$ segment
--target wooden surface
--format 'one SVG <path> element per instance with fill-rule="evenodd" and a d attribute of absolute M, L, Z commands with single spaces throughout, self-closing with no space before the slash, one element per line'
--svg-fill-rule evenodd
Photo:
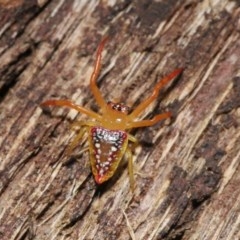
<path fill-rule="evenodd" d="M 240 239 L 240 63 L 240 14 L 239 1 L 212 0 L 194 1 L 131 1 L 127 0 L 117 1 L 52 1 L 46 0 L 40 1 L 1 1 L 0 18 L 0 240 L 22 239 L 50 240 L 69 239 L 141 239 L 210 240 L 214 239 L 235 240 Z M 75 150 L 70 158 L 65 156 L 65 151 L 74 134 L 68 126 L 75 119 L 86 119 L 72 110 L 54 107 L 43 112 L 39 105 L 42 101 L 52 98 L 69 98 L 81 105 L 98 111 L 89 88 L 89 78 L 92 72 L 97 45 L 105 34 L 111 36 L 103 54 L 103 66 L 98 84 L 105 98 L 121 100 L 134 107 L 151 93 L 154 85 L 160 78 L 179 67 L 185 67 L 183 75 L 162 92 L 154 105 L 149 107 L 143 117 L 150 118 L 168 108 L 173 114 L 171 121 L 162 122 L 152 127 L 138 129 L 131 132 L 140 140 L 140 145 L 136 150 L 134 157 L 136 188 L 133 196 L 129 188 L 127 165 L 125 160 L 113 179 L 98 189 L 90 172 L 87 152 L 80 152 L 83 146 Z"/>

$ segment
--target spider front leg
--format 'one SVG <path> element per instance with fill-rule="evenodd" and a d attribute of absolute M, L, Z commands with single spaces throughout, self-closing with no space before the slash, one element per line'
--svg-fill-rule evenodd
<path fill-rule="evenodd" d="M 158 96 L 159 91 L 169 82 L 177 76 L 182 73 L 183 69 L 182 68 L 174 70 L 172 73 L 171 73 L 165 77 L 159 82 L 157 84 L 154 88 L 154 90 L 151 96 L 146 99 L 146 100 L 139 104 L 136 108 L 129 116 L 132 120 L 132 121 L 144 111 Z M 165 118 L 168 116 L 165 114 L 162 115 L 164 116 L 159 115 L 155 116 L 158 118 L 157 116 L 159 116 L 160 120 Z M 148 125 L 148 122 L 147 125 L 142 125 L 145 126 L 150 126 L 153 124 Z"/>
<path fill-rule="evenodd" d="M 93 72 L 91 76 L 90 83 L 90 87 L 93 94 L 96 100 L 96 101 L 101 108 L 104 109 L 107 104 L 102 96 L 100 91 L 96 84 L 96 81 L 100 71 L 101 65 L 101 54 L 103 50 L 105 44 L 108 39 L 106 36 L 99 45 L 97 52 L 96 61 L 95 63 Z"/>

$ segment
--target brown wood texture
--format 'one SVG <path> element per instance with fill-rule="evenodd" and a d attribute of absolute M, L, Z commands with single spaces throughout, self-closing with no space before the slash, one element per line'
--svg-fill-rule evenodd
<path fill-rule="evenodd" d="M 214 239 L 235 240 L 240 239 L 240 69 L 240 12 L 239 1 L 216 0 L 190 1 L 175 0 L 161 1 L 132 1 L 128 0 L 114 1 L 83 1 L 73 0 L 49 1 L 1 1 L 0 18 L 0 240 L 35 239 L 39 240 L 106 239 L 141 239 L 210 240 Z M 111 36 L 103 52 L 102 70 L 97 83 L 105 99 L 118 99 L 134 107 L 151 93 L 157 81 L 178 67 L 184 67 L 183 74 L 162 91 L 157 101 L 145 111 L 143 118 L 150 118 L 168 108 L 173 114 L 172 119 L 147 128 L 137 129 L 131 132 L 141 141 L 134 155 L 134 165 L 136 184 L 134 194 L 130 191 L 126 159 L 109 182 L 97 188 L 89 167 L 88 153 L 81 151 L 85 147 L 81 143 L 69 158 L 64 154 L 75 133 L 68 128 L 75 119 L 81 120 L 87 118 L 73 110 L 55 107 L 42 111 L 39 103 L 51 98 L 61 99 L 68 98 L 85 107 L 99 111 L 89 88 L 89 79 L 92 71 L 98 44 L 105 35 Z"/>

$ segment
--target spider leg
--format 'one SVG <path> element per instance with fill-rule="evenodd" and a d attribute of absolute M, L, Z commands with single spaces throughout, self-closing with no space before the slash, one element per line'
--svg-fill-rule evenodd
<path fill-rule="evenodd" d="M 133 142 L 132 143 L 132 144 L 131 148 L 133 152 L 135 149 L 139 144 L 138 139 L 136 138 L 132 135 L 128 133 L 128 137 L 129 141 Z"/>
<path fill-rule="evenodd" d="M 151 119 L 147 120 L 145 120 L 129 122 L 128 126 L 129 130 L 131 128 L 136 128 L 148 126 L 151 126 L 155 124 L 161 120 L 171 117 L 171 113 L 170 112 L 167 112 L 157 115 Z"/>
<path fill-rule="evenodd" d="M 101 116 L 100 115 L 96 113 L 91 110 L 85 108 L 78 105 L 69 100 L 48 100 L 42 103 L 41 102 L 41 106 L 62 106 L 71 108 L 76 110 L 81 113 L 85 114 L 95 119 L 100 120 L 101 118 Z"/>
<path fill-rule="evenodd" d="M 90 79 L 90 87 L 93 94 L 99 106 L 103 109 L 106 105 L 106 103 L 103 97 L 102 96 L 100 91 L 96 84 L 96 81 L 100 71 L 101 65 L 101 54 L 105 44 L 108 39 L 106 36 L 99 45 L 97 52 L 96 60 L 93 72 Z"/>
<path fill-rule="evenodd" d="M 67 148 L 66 153 L 67 151 L 67 155 L 70 155 L 72 151 L 79 143 L 83 137 L 86 131 L 86 129 L 88 126 L 92 126 L 96 125 L 96 122 L 90 121 L 75 121 L 75 122 L 71 124 L 70 128 L 81 127 L 78 134 L 77 134 L 73 140 L 69 145 Z M 89 148 L 85 149 L 86 150 Z"/>
<path fill-rule="evenodd" d="M 133 158 L 131 149 L 127 148 L 125 153 L 128 160 L 128 169 L 129 173 L 130 187 L 132 192 L 134 192 L 135 184 L 133 169 Z"/>
<path fill-rule="evenodd" d="M 138 140 L 134 137 L 132 135 L 128 134 L 128 137 L 131 142 L 133 142 L 133 145 L 127 148 L 126 151 L 126 156 L 128 160 L 128 167 L 130 183 L 130 187 L 132 192 L 134 192 L 135 184 L 133 166 L 133 157 L 132 153 L 137 145 L 138 145 Z"/>
<path fill-rule="evenodd" d="M 69 127 L 74 129 L 76 127 L 81 127 L 85 125 L 86 126 L 96 126 L 96 122 L 92 121 L 75 121 L 70 125 L 71 126 Z"/>
<path fill-rule="evenodd" d="M 172 73 L 171 73 L 165 77 L 159 82 L 157 84 L 154 88 L 154 90 L 151 96 L 146 99 L 146 100 L 139 104 L 136 108 L 129 116 L 132 119 L 136 118 L 139 114 L 145 110 L 148 106 L 150 104 L 156 99 L 160 90 L 170 81 L 182 72 L 183 70 L 182 68 L 174 70 Z M 150 125 L 145 125 L 148 126 Z"/>
<path fill-rule="evenodd" d="M 70 155 L 73 150 L 79 143 L 83 137 L 83 136 L 85 132 L 85 127 L 81 128 L 79 132 L 75 137 L 73 140 L 68 146 L 66 150 L 66 154 L 69 155 Z"/>

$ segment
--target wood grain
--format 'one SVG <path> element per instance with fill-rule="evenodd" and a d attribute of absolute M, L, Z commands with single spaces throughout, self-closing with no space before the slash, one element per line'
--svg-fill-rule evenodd
<path fill-rule="evenodd" d="M 140 239 L 211 240 L 216 239 L 235 240 L 240 239 L 240 91 L 240 9 L 237 1 L 172 1 L 73 1 L 26 1 L 15 1 L 12 7 L 1 6 L 0 11 L 0 187 L 0 240 L 35 239 L 39 240 L 64 239 Z M 130 192 L 126 161 L 121 165 L 113 180 L 97 188 L 90 171 L 87 152 L 83 152 L 84 144 L 80 144 L 70 157 L 65 156 L 65 151 L 74 134 L 68 126 L 75 119 L 86 119 L 74 111 L 57 107 L 43 110 L 38 106 L 45 100 L 52 98 L 68 98 L 87 108 L 98 110 L 89 88 L 89 80 L 93 67 L 97 45 L 106 34 L 110 37 L 103 53 L 102 69 L 98 84 L 105 99 L 124 101 L 133 108 L 150 94 L 157 81 L 178 67 L 184 67 L 184 73 L 163 90 L 155 104 L 147 108 L 143 118 L 149 118 L 167 109 L 174 113 L 171 121 L 161 122 L 153 127 L 137 129 L 132 132 L 140 141 L 140 146 L 136 149 L 134 160 L 136 187 L 134 194 Z"/>

